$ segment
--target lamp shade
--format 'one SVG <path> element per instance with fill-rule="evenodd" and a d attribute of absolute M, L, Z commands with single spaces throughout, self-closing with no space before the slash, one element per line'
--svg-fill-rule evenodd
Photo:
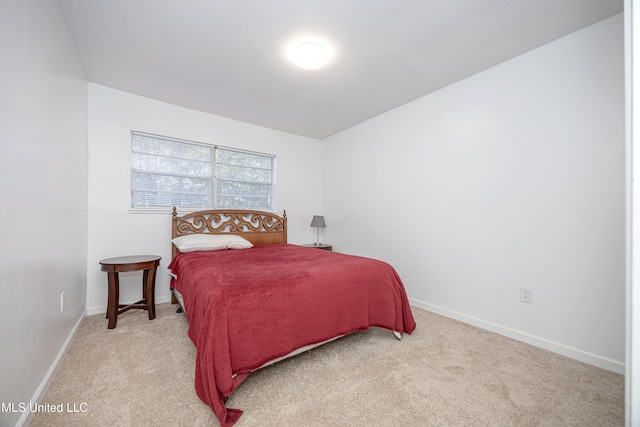
<path fill-rule="evenodd" d="M 326 226 L 324 216 L 315 215 L 314 217 L 313 215 L 312 221 L 310 227 L 314 227 L 325 228 Z"/>

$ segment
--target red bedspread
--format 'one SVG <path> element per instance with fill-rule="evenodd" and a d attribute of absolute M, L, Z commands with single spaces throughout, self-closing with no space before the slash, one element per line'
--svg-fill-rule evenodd
<path fill-rule="evenodd" d="M 302 346 L 319 343 L 335 337 L 374 326 L 410 334 L 416 327 L 403 284 L 394 269 L 388 264 L 377 260 L 287 244 L 256 246 L 250 249 L 178 254 L 169 267 L 177 277 L 171 285 L 182 294 L 189 325 L 189 335 L 196 347 L 195 387 L 199 397 L 211 407 L 223 426 L 232 426 L 242 414 L 242 410 L 226 408 L 223 401 L 251 371 Z"/>

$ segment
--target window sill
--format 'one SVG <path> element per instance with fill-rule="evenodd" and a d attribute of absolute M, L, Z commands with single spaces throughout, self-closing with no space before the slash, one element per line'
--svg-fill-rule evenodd
<path fill-rule="evenodd" d="M 269 212 L 277 214 L 277 211 L 270 209 L 263 209 L 241 208 L 208 208 L 206 207 L 198 208 L 178 207 L 177 210 L 179 216 L 185 215 L 191 213 L 207 210 L 254 210 L 258 211 Z M 134 208 L 129 208 L 129 214 L 167 214 L 171 215 L 173 211 L 173 207 L 138 207 Z"/>
<path fill-rule="evenodd" d="M 134 208 L 129 208 L 129 214 L 172 214 L 173 210 L 173 207 L 136 207 Z M 189 213 L 196 212 L 200 210 L 204 210 L 209 208 L 178 208 L 179 215 L 183 215 Z"/>

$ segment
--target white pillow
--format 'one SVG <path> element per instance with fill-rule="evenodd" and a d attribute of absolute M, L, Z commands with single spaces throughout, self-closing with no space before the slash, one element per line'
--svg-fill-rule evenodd
<path fill-rule="evenodd" d="M 172 241 L 178 249 L 179 251 L 184 253 L 198 251 L 207 251 L 224 250 L 228 249 L 228 237 L 221 235 L 197 234 L 191 234 L 174 238 Z"/>
<path fill-rule="evenodd" d="M 252 248 L 253 246 L 249 241 L 238 235 L 229 235 L 227 236 L 228 240 L 228 248 L 231 249 L 241 249 Z"/>

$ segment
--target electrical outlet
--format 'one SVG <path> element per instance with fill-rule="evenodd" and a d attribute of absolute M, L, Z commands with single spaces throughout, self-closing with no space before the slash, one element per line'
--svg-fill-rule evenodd
<path fill-rule="evenodd" d="M 65 292 L 62 292 L 60 295 L 60 312 L 64 312 L 65 300 Z"/>
<path fill-rule="evenodd" d="M 532 289 L 524 288 L 520 288 L 520 301 L 524 303 L 532 304 Z"/>

